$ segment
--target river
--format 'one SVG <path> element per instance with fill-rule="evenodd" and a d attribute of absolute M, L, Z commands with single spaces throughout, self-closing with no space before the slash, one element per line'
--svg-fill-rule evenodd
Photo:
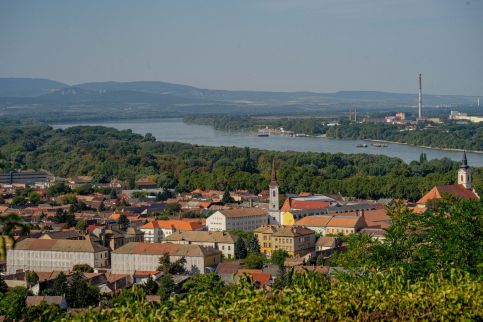
<path fill-rule="evenodd" d="M 77 125 L 98 125 L 112 127 L 121 130 L 130 129 L 135 133 L 143 134 L 150 133 L 161 141 L 172 141 L 211 146 L 225 146 L 250 147 L 268 150 L 309 152 L 350 153 L 357 153 L 380 154 L 399 158 L 408 163 L 419 158 L 421 153 L 426 153 L 428 159 L 437 159 L 446 157 L 456 161 L 461 160 L 462 152 L 418 147 L 401 144 L 387 143 L 387 147 L 371 147 L 370 142 L 358 140 L 337 140 L 318 137 L 287 137 L 281 136 L 259 137 L 255 134 L 235 132 L 227 132 L 215 130 L 211 126 L 187 124 L 180 119 L 160 119 L 158 120 L 141 120 L 82 123 L 58 124 L 52 126 L 56 128 L 65 128 Z M 468 163 L 473 166 L 483 166 L 483 154 L 475 153 L 467 153 Z M 366 143 L 368 148 L 357 148 L 356 145 Z"/>

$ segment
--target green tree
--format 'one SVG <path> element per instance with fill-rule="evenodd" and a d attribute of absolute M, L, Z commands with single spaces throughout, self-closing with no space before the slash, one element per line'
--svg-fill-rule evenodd
<path fill-rule="evenodd" d="M 29 200 L 30 204 L 34 205 L 38 205 L 41 201 L 41 198 L 39 194 L 35 192 L 31 192 L 29 195 Z"/>
<path fill-rule="evenodd" d="M 86 264 L 78 264 L 74 265 L 72 270 L 75 272 L 84 273 L 93 273 L 94 271 L 94 270 L 90 265 Z"/>
<path fill-rule="evenodd" d="M 250 254 L 246 257 L 244 262 L 246 267 L 249 269 L 262 269 L 265 263 L 266 259 L 264 255 L 262 254 L 257 254 L 254 253 Z"/>
<path fill-rule="evenodd" d="M 147 283 L 144 283 L 143 287 L 147 295 L 154 295 L 158 293 L 159 287 L 158 283 L 157 283 L 153 280 L 151 276 L 150 276 L 146 282 Z"/>
<path fill-rule="evenodd" d="M 21 318 L 26 306 L 26 297 L 33 294 L 30 291 L 23 287 L 15 287 L 6 292 L 0 300 L 0 317 L 1 315 L 5 316 L 5 319 L 9 321 L 18 320 Z"/>
<path fill-rule="evenodd" d="M 32 271 L 27 271 L 26 275 L 27 285 L 29 287 L 31 287 L 37 284 L 39 280 L 39 277 L 36 272 Z"/>
<path fill-rule="evenodd" d="M 249 254 L 252 253 L 260 253 L 260 246 L 257 237 L 254 235 L 252 235 L 250 239 L 248 241 L 247 250 Z"/>
<path fill-rule="evenodd" d="M 175 290 L 175 285 L 171 274 L 164 274 L 159 280 L 159 288 L 157 292 L 157 295 L 159 295 L 161 299 L 161 301 L 164 301 L 168 299 Z"/>
<path fill-rule="evenodd" d="M 170 255 L 166 252 L 161 258 L 160 256 L 158 270 L 164 273 L 165 274 L 181 274 L 185 272 L 186 271 L 185 269 L 186 261 L 185 257 L 182 257 L 173 262 L 171 262 Z"/>
<path fill-rule="evenodd" d="M 234 201 L 234 200 L 230 193 L 228 189 L 227 188 L 224 192 L 222 199 L 222 203 L 225 204 L 233 203 Z"/>
<path fill-rule="evenodd" d="M 7 246 L 11 245 L 12 249 L 15 245 L 16 241 L 14 237 L 14 231 L 18 228 L 20 228 L 23 234 L 27 234 L 29 231 L 29 227 L 23 222 L 23 218 L 16 214 L 10 213 L 0 217 L 0 259 L 6 257 L 7 250 Z"/>
<path fill-rule="evenodd" d="M 289 255 L 287 251 L 283 250 L 276 250 L 272 252 L 271 258 L 271 262 L 276 265 L 281 269 L 284 265 L 285 259 L 290 256 Z"/>
<path fill-rule="evenodd" d="M 121 214 L 119 218 L 118 223 L 122 230 L 127 230 L 130 224 L 130 222 L 126 215 L 125 214 Z"/>
<path fill-rule="evenodd" d="M 57 182 L 48 188 L 47 195 L 47 196 L 52 197 L 64 194 L 70 192 L 70 188 L 63 182 Z"/>
<path fill-rule="evenodd" d="M 235 243 L 235 247 L 234 252 L 236 260 L 237 259 L 242 259 L 247 257 L 247 248 L 244 241 L 240 236 Z"/>
<path fill-rule="evenodd" d="M 198 273 L 195 274 L 188 280 L 183 284 L 183 290 L 184 290 L 190 293 L 193 292 L 197 293 L 202 292 L 220 292 L 224 289 L 225 285 L 223 281 L 220 278 L 218 274 L 214 272 L 204 274 Z"/>
<path fill-rule="evenodd" d="M 78 221 L 76 225 L 76 229 L 81 230 L 79 231 L 83 231 L 85 230 L 87 226 L 85 221 L 81 219 L 81 220 Z"/>
<path fill-rule="evenodd" d="M 40 304 L 31 306 L 26 308 L 24 312 L 22 312 L 23 317 L 26 322 L 34 321 L 39 322 L 47 322 L 60 320 L 62 316 L 63 312 L 58 305 L 54 304 L 49 305 L 44 302 Z"/>
<path fill-rule="evenodd" d="M 0 275 L 0 293 L 3 294 L 7 292 L 8 290 L 8 286 L 5 281 L 3 275 Z M 1 299 L 1 294 L 0 297 Z"/>
<path fill-rule="evenodd" d="M 113 187 L 110 192 L 110 198 L 111 200 L 119 198 L 118 197 L 117 192 Z"/>
<path fill-rule="evenodd" d="M 104 202 L 100 202 L 102 203 L 99 205 L 98 211 L 102 212 L 107 210 L 106 206 L 105 206 Z"/>
<path fill-rule="evenodd" d="M 99 290 L 97 287 L 89 285 L 83 278 L 83 274 L 79 272 L 75 272 L 72 277 L 65 294 L 66 300 L 69 306 L 75 308 L 83 308 L 94 305 L 97 305 L 99 300 Z"/>

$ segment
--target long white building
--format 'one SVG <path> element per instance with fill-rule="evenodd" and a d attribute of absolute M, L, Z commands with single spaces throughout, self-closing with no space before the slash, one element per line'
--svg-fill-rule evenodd
<path fill-rule="evenodd" d="M 267 210 L 259 208 L 236 208 L 238 209 L 223 210 L 219 210 L 206 219 L 206 224 L 209 231 L 220 231 L 235 230 L 252 231 L 263 225 L 268 224 L 268 214 Z"/>
<path fill-rule="evenodd" d="M 79 264 L 87 264 L 95 269 L 104 268 L 108 268 L 109 264 L 109 249 L 89 240 L 46 239 L 37 239 L 27 238 L 17 243 L 14 249 L 7 250 L 7 273 L 12 274 L 18 271 L 35 271 L 39 272 L 66 271 L 72 270 L 73 266 Z"/>

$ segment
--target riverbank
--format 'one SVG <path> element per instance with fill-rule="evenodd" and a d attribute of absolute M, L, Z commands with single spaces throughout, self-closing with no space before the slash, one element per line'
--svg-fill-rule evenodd
<path fill-rule="evenodd" d="M 477 150 L 466 150 L 462 149 L 446 148 L 435 147 L 425 146 L 420 146 L 407 143 L 403 142 L 390 141 L 386 140 L 368 139 L 364 139 L 364 141 L 372 142 L 387 143 L 403 145 L 412 146 L 420 148 L 430 149 L 433 150 L 450 151 L 463 152 L 463 151 L 480 154 L 483 154 L 483 151 Z"/>

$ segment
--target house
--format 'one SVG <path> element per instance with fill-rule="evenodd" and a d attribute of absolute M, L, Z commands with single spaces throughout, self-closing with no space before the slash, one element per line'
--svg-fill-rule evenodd
<path fill-rule="evenodd" d="M 74 265 L 81 264 L 87 264 L 95 269 L 106 268 L 109 266 L 109 249 L 89 240 L 46 239 L 40 239 L 26 238 L 16 244 L 15 248 L 7 250 L 7 271 L 10 275 L 20 270 L 25 271 L 37 271 L 41 272 L 62 271 L 68 271 L 72 269 Z"/>
<path fill-rule="evenodd" d="M 315 232 L 307 228 L 300 226 L 287 226 L 267 225 L 258 228 L 255 232 L 255 235 L 260 245 L 261 252 L 269 256 L 276 250 L 285 250 L 291 256 L 303 256 L 314 251 L 315 249 Z"/>
<path fill-rule="evenodd" d="M 159 259 L 167 253 L 170 257 L 170 261 L 173 262 L 183 257 L 186 259 L 185 269 L 190 273 L 199 272 L 203 274 L 206 267 L 218 264 L 221 260 L 221 252 L 213 248 L 190 244 L 184 245 L 169 243 L 140 243 L 132 242 L 113 251 L 111 255 L 112 267 L 112 272 L 116 274 L 132 274 L 137 271 L 156 271 L 159 266 Z"/>
<path fill-rule="evenodd" d="M 339 234 L 348 235 L 357 233 L 361 229 L 365 227 L 364 216 L 329 215 L 323 215 L 321 216 L 316 216 L 306 217 L 301 219 L 297 221 L 297 225 L 304 226 L 324 236 L 328 234 L 336 235 Z"/>
<path fill-rule="evenodd" d="M 89 184 L 90 184 L 92 180 L 92 176 L 76 176 L 67 180 L 67 185 L 72 189 L 80 185 Z"/>
<path fill-rule="evenodd" d="M 179 244 L 192 244 L 199 245 L 207 247 L 211 247 L 220 250 L 225 258 L 234 258 L 235 254 L 234 255 L 235 244 L 238 238 L 240 238 L 235 235 L 227 232 L 211 231 L 177 231 L 166 237 L 164 241 Z"/>
<path fill-rule="evenodd" d="M 340 246 L 342 243 L 341 239 L 337 237 L 322 236 L 317 240 L 316 245 L 316 251 L 321 251 L 334 249 Z"/>
<path fill-rule="evenodd" d="M 222 262 L 217 265 L 215 272 L 219 275 L 220 279 L 224 281 L 226 283 L 232 283 L 234 280 L 234 275 L 236 275 L 238 270 L 241 268 L 241 264 L 238 262 Z"/>
<path fill-rule="evenodd" d="M 142 226 L 140 229 L 144 234 L 144 241 L 153 243 L 156 242 L 160 242 L 168 236 L 177 231 L 199 231 L 204 229 L 205 225 L 202 220 L 198 219 L 185 218 L 180 220 L 160 220 L 149 222 Z"/>
<path fill-rule="evenodd" d="M 328 207 L 336 203 L 335 199 L 325 196 L 321 195 L 319 196 L 309 196 L 303 197 L 287 198 L 281 208 L 282 225 L 294 225 L 297 220 L 307 216 L 321 215 L 326 213 Z"/>
<path fill-rule="evenodd" d="M 268 214 L 267 210 L 259 208 L 235 208 L 237 209 L 219 210 L 207 218 L 206 222 L 209 231 L 218 231 L 237 230 L 252 231 L 263 225 L 268 223 Z"/>
<path fill-rule="evenodd" d="M 251 278 L 255 286 L 259 288 L 264 288 L 269 285 L 271 281 L 271 274 L 260 269 L 239 269 L 237 272 L 237 277 L 239 278 L 242 276 L 246 276 Z"/>
<path fill-rule="evenodd" d="M 64 231 L 60 231 L 46 232 L 38 238 L 43 239 L 60 239 L 77 240 L 81 240 L 85 239 L 84 236 L 75 230 L 62 230 Z"/>
<path fill-rule="evenodd" d="M 144 239 L 144 234 L 139 230 L 133 227 L 128 227 L 126 231 L 124 231 L 119 228 L 112 226 L 108 227 L 96 227 L 92 230 L 90 234 L 90 238 L 95 241 L 106 247 L 110 248 L 110 250 L 114 250 L 130 242 L 142 242 Z"/>
<path fill-rule="evenodd" d="M 156 182 L 153 181 L 147 178 L 143 178 L 135 181 L 135 184 L 138 189 L 155 189 L 157 186 Z"/>
<path fill-rule="evenodd" d="M 43 303 L 47 304 L 48 305 L 55 305 L 59 306 L 61 310 L 66 310 L 68 307 L 66 300 L 64 296 L 27 296 L 26 299 L 25 303 L 27 307 L 30 307 L 39 305 Z"/>

